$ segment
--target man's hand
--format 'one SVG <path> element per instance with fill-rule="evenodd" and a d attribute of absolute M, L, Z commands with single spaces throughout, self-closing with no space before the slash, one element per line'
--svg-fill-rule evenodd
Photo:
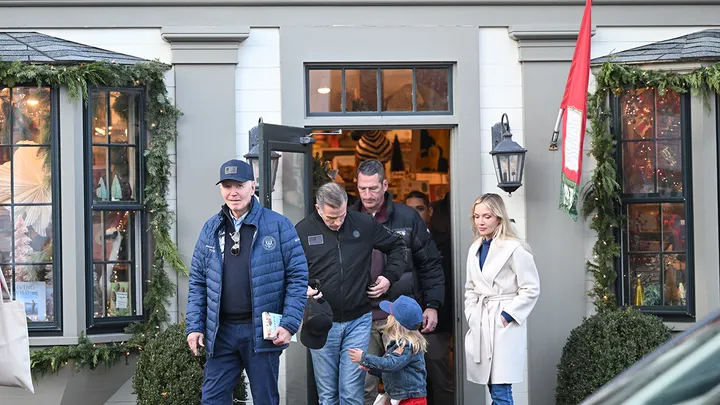
<path fill-rule="evenodd" d="M 371 285 L 367 292 L 368 296 L 371 298 L 378 298 L 387 292 L 390 286 L 390 281 L 382 275 L 377 278 L 375 283 Z"/>
<path fill-rule="evenodd" d="M 204 334 L 199 332 L 191 332 L 187 337 L 187 341 L 189 345 L 191 352 L 196 356 L 198 356 L 198 344 L 200 347 L 204 347 Z"/>
<path fill-rule="evenodd" d="M 285 345 L 290 343 L 292 335 L 284 328 L 279 326 L 276 330 L 276 335 L 273 340 L 273 344 L 277 345 L 275 346 L 280 346 Z"/>
<path fill-rule="evenodd" d="M 350 357 L 352 362 L 357 363 L 358 363 L 362 360 L 363 352 L 361 349 L 353 348 L 347 350 Z"/>
<path fill-rule="evenodd" d="M 501 315 L 501 320 L 503 327 L 507 327 L 509 324 L 509 323 L 506 319 L 506 318 Z"/>
<path fill-rule="evenodd" d="M 311 288 L 313 287 L 308 286 L 307 292 L 307 296 L 310 297 L 312 297 L 317 300 L 323 297 L 322 292 L 321 292 L 318 290 Z"/>
<path fill-rule="evenodd" d="M 428 333 L 434 331 L 437 326 L 438 322 L 438 317 L 437 310 L 433 308 L 426 308 L 423 314 L 424 321 L 423 322 L 423 328 L 420 333 Z"/>

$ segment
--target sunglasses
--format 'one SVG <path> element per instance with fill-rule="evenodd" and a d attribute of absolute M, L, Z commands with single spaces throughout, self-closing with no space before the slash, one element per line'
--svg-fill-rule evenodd
<path fill-rule="evenodd" d="M 238 256 L 240 252 L 240 234 L 239 232 L 235 232 L 230 235 L 232 240 L 234 244 L 231 248 L 231 254 L 234 256 Z"/>

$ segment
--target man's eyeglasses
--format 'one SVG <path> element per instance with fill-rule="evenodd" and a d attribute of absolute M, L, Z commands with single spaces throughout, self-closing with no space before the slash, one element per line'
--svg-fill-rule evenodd
<path fill-rule="evenodd" d="M 240 252 L 240 233 L 238 232 L 234 232 L 230 235 L 234 244 L 231 248 L 231 254 L 234 256 L 238 256 Z"/>

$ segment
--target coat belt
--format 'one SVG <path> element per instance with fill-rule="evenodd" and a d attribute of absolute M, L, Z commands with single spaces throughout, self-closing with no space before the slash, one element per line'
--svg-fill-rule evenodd
<path fill-rule="evenodd" d="M 476 341 L 476 350 L 474 356 L 475 363 L 482 363 L 482 347 L 484 343 L 488 348 L 488 354 L 487 359 L 491 359 L 493 352 L 493 347 L 495 327 L 493 323 L 500 314 L 490 314 L 490 309 L 488 303 L 491 301 L 504 301 L 511 300 L 519 294 L 513 292 L 512 294 L 494 295 L 490 295 L 480 294 L 478 303 L 475 310 L 476 316 L 480 316 L 480 326 L 477 332 L 480 336 Z"/>

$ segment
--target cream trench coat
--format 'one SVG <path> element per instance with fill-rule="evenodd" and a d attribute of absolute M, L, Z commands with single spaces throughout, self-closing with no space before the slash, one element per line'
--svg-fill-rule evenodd
<path fill-rule="evenodd" d="M 465 289 L 464 313 L 469 326 L 465 339 L 465 348 L 467 380 L 479 384 L 488 384 L 517 383 L 522 382 L 526 359 L 527 339 L 526 319 L 534 307 L 539 295 L 539 277 L 533 257 L 519 240 L 494 240 L 491 244 L 482 272 L 479 265 L 479 252 L 482 242 L 480 238 L 470 246 L 467 261 L 467 278 Z M 501 320 L 501 311 L 508 313 L 515 321 L 504 327 Z"/>

